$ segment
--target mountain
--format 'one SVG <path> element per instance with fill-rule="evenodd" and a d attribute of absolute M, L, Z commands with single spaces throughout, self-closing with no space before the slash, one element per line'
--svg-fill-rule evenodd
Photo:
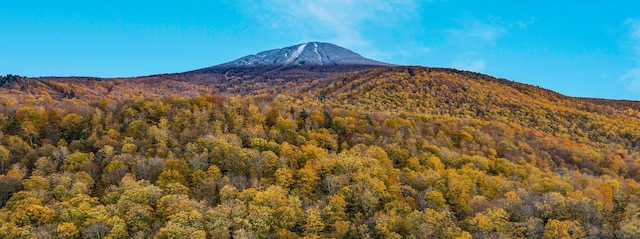
<path fill-rule="evenodd" d="M 105 79 L 86 77 L 25 77 L 6 75 L 0 81 L 0 238 L 131 238 L 302 238 L 640 238 L 640 102 L 569 97 L 546 89 L 478 73 L 453 69 L 412 66 L 395 66 L 369 60 L 336 45 L 312 42 L 260 53 L 216 66 L 188 72 L 137 77 Z"/>
<path fill-rule="evenodd" d="M 330 43 L 318 42 L 308 42 L 279 49 L 275 49 L 261 52 L 256 54 L 243 57 L 230 62 L 199 70 L 204 71 L 211 68 L 249 68 L 270 67 L 268 68 L 299 66 L 392 66 L 392 64 L 384 63 L 366 58 L 350 50 Z"/>

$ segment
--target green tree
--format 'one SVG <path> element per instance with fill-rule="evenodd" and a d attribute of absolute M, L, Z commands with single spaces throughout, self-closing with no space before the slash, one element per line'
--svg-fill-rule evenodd
<path fill-rule="evenodd" d="M 88 125 L 83 117 L 79 115 L 74 113 L 70 113 L 64 117 L 60 123 L 60 126 L 62 129 L 64 137 L 67 141 L 71 141 L 85 137 L 89 134 Z"/>
<path fill-rule="evenodd" d="M 64 158 L 61 168 L 62 169 L 66 171 L 71 172 L 82 170 L 91 160 L 90 155 L 86 153 L 76 152 Z"/>

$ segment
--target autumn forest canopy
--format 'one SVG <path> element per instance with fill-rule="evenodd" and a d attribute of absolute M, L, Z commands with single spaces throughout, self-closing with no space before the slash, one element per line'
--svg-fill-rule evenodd
<path fill-rule="evenodd" d="M 422 67 L 375 67 L 355 69 L 308 67 L 275 70 L 239 69 L 114 79 L 4 76 L 0 82 L 0 238 L 444 238 L 640 238 L 640 102 L 567 97 L 541 88 L 465 71 Z"/>

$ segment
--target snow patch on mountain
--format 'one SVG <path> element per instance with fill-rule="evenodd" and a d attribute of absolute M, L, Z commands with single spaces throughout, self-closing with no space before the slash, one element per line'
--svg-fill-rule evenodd
<path fill-rule="evenodd" d="M 324 65 L 324 63 L 322 57 L 318 51 L 318 47 L 317 43 L 314 42 L 314 51 L 318 56 L 318 60 L 320 63 L 320 65 Z"/>
<path fill-rule="evenodd" d="M 307 65 L 308 66 L 324 66 L 367 65 L 392 66 L 390 64 L 368 59 L 352 51 L 330 43 L 316 42 L 309 42 L 288 47 L 261 52 L 257 54 L 243 57 L 233 61 L 216 66 L 214 67 L 261 67 L 265 66 L 274 67 Z"/>
<path fill-rule="evenodd" d="M 285 65 L 291 64 L 291 63 L 297 59 L 304 50 L 306 47 L 308 43 L 303 43 L 305 44 L 301 44 L 286 62 Z M 289 53 L 285 54 L 288 55 L 288 54 Z"/>

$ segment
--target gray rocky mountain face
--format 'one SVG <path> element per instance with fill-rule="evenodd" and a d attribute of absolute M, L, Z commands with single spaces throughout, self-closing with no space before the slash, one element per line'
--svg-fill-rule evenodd
<path fill-rule="evenodd" d="M 330 43 L 314 42 L 309 42 L 293 46 L 261 52 L 257 54 L 246 56 L 236 60 L 216 66 L 217 67 L 261 67 L 270 66 L 274 67 L 293 66 L 338 66 L 361 65 L 384 66 L 391 66 L 391 64 L 380 62 L 366 58 L 352 51 Z"/>

